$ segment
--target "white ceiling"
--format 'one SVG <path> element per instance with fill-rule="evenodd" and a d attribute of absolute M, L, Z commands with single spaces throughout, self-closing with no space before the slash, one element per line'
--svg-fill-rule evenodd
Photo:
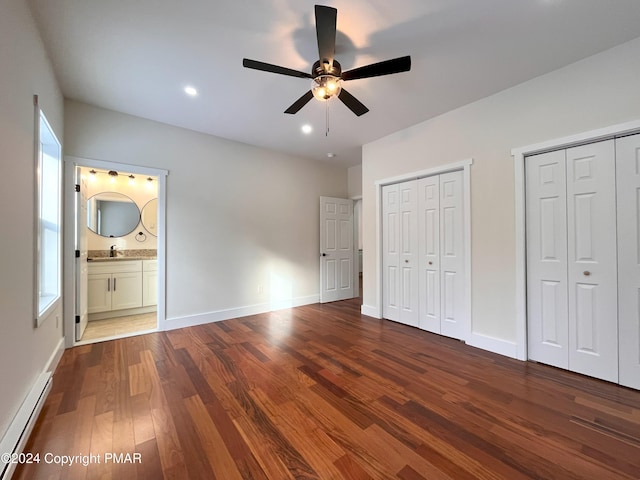
<path fill-rule="evenodd" d="M 308 0 L 29 0 L 65 96 L 94 105 L 254 145 L 348 166 L 360 163 L 363 144 L 640 36 L 640 0 L 393 0 L 343 0 L 326 2 L 338 9 L 336 57 L 344 70 L 404 55 L 412 55 L 411 72 L 350 82 L 345 87 L 371 110 L 359 119 L 337 100 L 329 102 L 330 133 L 325 137 L 325 105 L 313 100 L 294 116 L 282 112 L 308 89 L 311 81 L 242 68 L 243 57 L 306 71 L 318 59 L 312 1 Z M 191 84 L 200 92 L 196 98 L 187 97 L 182 89 Z M 305 122 L 313 126 L 313 133 L 304 136 L 300 129 Z M 329 160 L 326 153 L 334 152 L 338 156 Z"/>

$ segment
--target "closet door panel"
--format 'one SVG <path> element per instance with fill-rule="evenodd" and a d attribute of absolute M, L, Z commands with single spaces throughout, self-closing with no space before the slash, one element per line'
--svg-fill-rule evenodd
<path fill-rule="evenodd" d="M 398 185 L 389 185 L 382 188 L 383 241 L 383 317 L 392 320 L 398 321 L 400 316 L 400 304 L 399 300 L 400 288 L 399 268 L 400 262 L 400 239 L 399 214 L 399 194 Z"/>
<path fill-rule="evenodd" d="M 419 319 L 419 299 L 418 276 L 419 267 L 418 228 L 418 217 L 417 213 L 418 203 L 417 198 L 418 192 L 416 180 L 402 183 L 398 185 L 399 201 L 400 201 L 399 210 L 401 225 L 401 249 L 399 261 L 399 265 L 401 272 L 401 301 L 398 321 L 417 327 Z"/>
<path fill-rule="evenodd" d="M 617 206 L 618 224 L 619 332 L 619 384 L 640 390 L 640 134 L 616 139 Z"/>
<path fill-rule="evenodd" d="M 455 338 L 463 339 L 465 335 L 464 328 L 465 305 L 464 300 L 464 291 L 465 285 L 464 276 L 463 193 L 463 175 L 462 171 L 458 171 L 440 175 L 440 250 L 441 308 L 441 334 Z"/>
<path fill-rule="evenodd" d="M 566 149 L 567 173 L 568 277 L 569 319 L 569 368 L 574 371 L 614 382 L 618 381 L 617 279 L 616 234 L 615 150 L 613 140 Z"/>
<path fill-rule="evenodd" d="M 439 176 L 433 176 L 418 180 L 419 205 L 418 209 L 419 215 L 420 272 L 419 284 L 420 294 L 420 316 L 419 327 L 424 330 L 440 333 L 440 250 L 440 183 Z"/>
<path fill-rule="evenodd" d="M 566 170 L 565 151 L 556 151 L 528 157 L 525 164 L 526 176 L 527 288 L 528 355 L 530 359 L 565 369 L 569 369 L 568 338 L 567 250 L 566 193 Z"/>

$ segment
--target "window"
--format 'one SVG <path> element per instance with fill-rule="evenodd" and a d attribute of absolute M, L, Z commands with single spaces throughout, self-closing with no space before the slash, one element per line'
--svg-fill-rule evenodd
<path fill-rule="evenodd" d="M 40 325 L 54 308 L 61 297 L 61 167 L 61 146 L 43 113 L 37 107 L 38 125 L 36 136 L 39 137 L 37 152 L 37 222 L 36 259 L 37 309 L 36 326 Z"/>

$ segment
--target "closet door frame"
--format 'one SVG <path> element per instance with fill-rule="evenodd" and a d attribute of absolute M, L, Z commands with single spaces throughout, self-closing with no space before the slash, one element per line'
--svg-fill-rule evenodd
<path fill-rule="evenodd" d="M 464 321 L 463 334 L 461 340 L 468 341 L 471 337 L 472 326 L 471 309 L 471 233 L 470 168 L 473 163 L 473 159 L 466 159 L 459 162 L 447 164 L 429 169 L 413 172 L 398 176 L 383 179 L 375 182 L 376 194 L 376 233 L 378 241 L 376 248 L 376 280 L 377 302 L 375 310 L 363 307 L 361 313 L 378 318 L 382 318 L 383 306 L 383 253 L 382 244 L 383 240 L 382 201 L 382 188 L 387 185 L 413 180 L 425 177 L 458 171 L 462 171 L 463 175 L 464 243 L 465 268 L 464 277 Z"/>
<path fill-rule="evenodd" d="M 514 163 L 515 197 L 515 275 L 516 319 L 516 339 L 515 350 L 511 356 L 517 359 L 526 361 L 528 357 L 527 344 L 527 303 L 526 298 L 527 280 L 526 233 L 525 176 L 525 160 L 527 156 L 613 139 L 618 137 L 640 133 L 640 120 L 637 120 L 577 134 L 531 145 L 512 149 L 511 153 Z"/>

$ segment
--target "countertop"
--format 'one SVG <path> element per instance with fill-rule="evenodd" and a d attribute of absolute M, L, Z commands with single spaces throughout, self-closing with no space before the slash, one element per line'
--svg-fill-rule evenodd
<path fill-rule="evenodd" d="M 145 256 L 121 256 L 117 257 L 95 257 L 91 258 L 91 257 L 86 260 L 89 262 L 101 262 L 99 263 L 118 261 L 126 261 L 149 260 L 155 260 L 158 258 L 154 256 L 153 257 Z"/>

